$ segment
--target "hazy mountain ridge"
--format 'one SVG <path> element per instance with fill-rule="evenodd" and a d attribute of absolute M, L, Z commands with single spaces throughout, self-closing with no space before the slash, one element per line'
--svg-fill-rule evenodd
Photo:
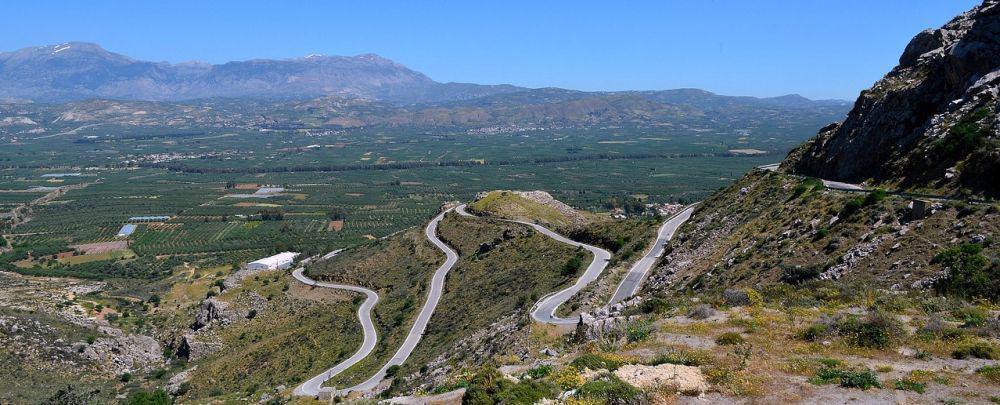
<path fill-rule="evenodd" d="M 751 106 L 771 108 L 843 108 L 847 101 L 813 101 L 797 95 L 763 98 L 722 96 L 696 89 L 653 91 L 588 92 L 553 88 L 530 89 L 509 85 L 483 85 L 467 83 L 441 83 L 394 61 L 372 54 L 352 56 L 328 56 L 316 55 L 282 60 L 262 59 L 234 61 L 216 65 L 199 62 L 170 63 L 141 61 L 108 51 L 95 44 L 72 42 L 63 44 L 29 48 L 0 54 L 0 99 L 55 103 L 93 99 L 161 101 L 180 101 L 211 98 L 309 99 L 325 97 L 356 98 L 398 105 L 423 104 L 449 108 L 493 107 L 500 105 L 571 103 L 583 100 L 635 98 L 663 104 L 690 105 L 700 110 Z"/>
<path fill-rule="evenodd" d="M 141 61 L 108 51 L 95 44 L 72 42 L 63 44 L 29 48 L 0 54 L 0 98 L 29 100 L 41 102 L 62 102 L 93 98 L 170 101 L 218 97 L 303 98 L 331 95 L 377 99 L 397 103 L 461 99 L 517 90 L 514 86 L 491 86 L 457 83 L 439 83 L 400 64 L 373 54 L 353 56 L 328 56 L 312 55 L 301 58 L 276 60 L 262 59 L 229 62 L 217 65 L 194 62 L 176 64 Z"/>
<path fill-rule="evenodd" d="M 27 103 L 0 104 L 0 134 L 49 134 L 86 125 L 115 125 L 133 127 L 182 127 L 264 129 L 338 129 L 362 127 L 396 127 L 400 126 L 461 128 L 469 129 L 495 127 L 531 128 L 580 127 L 607 125 L 672 126 L 724 125 L 736 128 L 746 128 L 765 123 L 769 125 L 800 125 L 804 128 L 816 128 L 842 118 L 847 110 L 846 106 L 785 107 L 768 105 L 762 100 L 712 95 L 709 100 L 694 104 L 664 102 L 659 92 L 586 93 L 557 89 L 537 89 L 445 103 L 405 105 L 352 97 L 327 96 L 306 100 L 243 98 L 219 98 L 184 101 L 155 101 L 92 99 L 59 104 Z"/>

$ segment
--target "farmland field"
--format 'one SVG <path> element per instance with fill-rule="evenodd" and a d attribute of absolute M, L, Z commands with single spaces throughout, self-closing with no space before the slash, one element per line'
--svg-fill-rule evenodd
<path fill-rule="evenodd" d="M 62 265 L 64 271 L 83 263 L 99 276 L 101 263 L 176 256 L 193 259 L 208 257 L 235 265 L 276 251 L 293 250 L 311 254 L 354 245 L 423 224 L 445 201 L 470 200 L 480 191 L 496 189 L 541 189 L 582 210 L 601 211 L 609 199 L 641 194 L 648 202 L 695 202 L 756 166 L 776 161 L 810 129 L 770 125 L 747 130 L 720 123 L 715 127 L 613 127 L 519 132 L 512 134 L 480 134 L 455 131 L 409 131 L 398 129 L 367 129 L 320 136 L 295 132 L 272 133 L 208 132 L 199 136 L 174 136 L 153 131 L 141 137 L 132 130 L 103 127 L 66 138 L 31 139 L 17 142 L 0 159 L 9 165 L 0 171 L 0 207 L 6 212 L 60 187 L 70 187 L 44 203 L 31 205 L 29 215 L 4 229 L 16 248 L 12 259 L 23 260 L 45 254 L 73 251 L 71 245 L 124 241 L 133 254 L 108 257 L 89 255 L 34 268 L 39 273 Z M 122 240 L 116 233 L 135 216 L 164 216 L 154 222 L 138 222 L 135 233 Z M 249 195 L 266 185 L 284 189 L 263 198 Z M 758 149 L 765 153 L 749 155 L 729 152 L 738 149 Z M 66 142 L 86 135 L 89 142 Z"/>

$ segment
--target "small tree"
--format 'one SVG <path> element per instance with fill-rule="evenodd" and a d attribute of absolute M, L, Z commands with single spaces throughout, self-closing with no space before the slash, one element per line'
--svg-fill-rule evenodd
<path fill-rule="evenodd" d="M 580 315 L 576 328 L 573 335 L 573 342 L 578 344 L 583 343 L 586 341 L 588 330 L 588 325 L 585 323 L 582 315 Z"/>

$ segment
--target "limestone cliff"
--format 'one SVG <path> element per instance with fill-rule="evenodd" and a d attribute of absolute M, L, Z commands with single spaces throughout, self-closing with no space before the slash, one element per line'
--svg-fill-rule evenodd
<path fill-rule="evenodd" d="M 817 136 L 791 153 L 782 166 L 784 170 L 828 179 L 910 189 L 929 189 L 950 192 L 958 191 L 994 197 L 1000 195 L 1000 182 L 992 181 L 986 176 L 1000 172 L 1000 146 L 998 142 L 996 113 L 1000 83 L 1000 0 L 986 0 L 979 6 L 955 18 L 939 29 L 926 30 L 916 35 L 905 49 L 897 66 L 871 88 L 862 92 L 845 121 L 823 128 Z"/>

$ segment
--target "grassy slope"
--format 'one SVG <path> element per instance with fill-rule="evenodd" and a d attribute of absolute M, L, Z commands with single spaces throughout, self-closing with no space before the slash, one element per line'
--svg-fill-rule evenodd
<path fill-rule="evenodd" d="M 538 223 L 548 227 L 563 228 L 572 225 L 572 219 L 568 218 L 565 214 L 554 208 L 519 196 L 511 192 L 501 191 L 491 191 L 483 198 L 469 205 L 469 209 L 473 212 L 485 215 Z"/>
<path fill-rule="evenodd" d="M 94 331 L 75 325 L 51 315 L 33 311 L 29 312 L 0 306 L 0 319 L 4 319 L 6 325 L 0 334 L 0 381 L 0 403 L 38 403 L 71 384 L 81 391 L 100 390 L 104 393 L 97 398 L 109 402 L 114 395 L 113 382 L 117 376 L 102 372 L 97 364 L 86 359 L 71 350 L 70 343 L 85 341 L 87 337 L 97 335 Z M 53 343 L 60 339 L 64 343 Z M 15 333 L 14 325 L 18 326 Z M 7 317 L 18 318 L 13 320 Z"/>
<path fill-rule="evenodd" d="M 486 328 L 503 317 L 515 313 L 523 315 L 523 326 L 527 325 L 527 310 L 541 296 L 554 290 L 576 277 L 560 275 L 562 266 L 578 252 L 574 249 L 530 230 L 525 226 L 457 216 L 451 213 L 439 226 L 439 236 L 459 252 L 461 259 L 449 275 L 443 296 L 423 340 L 402 371 L 403 376 L 414 372 L 438 356 L 455 354 L 464 361 L 479 363 L 483 361 L 468 350 L 457 353 L 450 349 L 461 339 Z"/>
<path fill-rule="evenodd" d="M 267 306 L 252 319 L 222 328 L 218 333 L 225 345 L 225 349 L 206 359 L 197 362 L 198 368 L 192 380 L 190 397 L 198 398 L 222 395 L 228 400 L 249 393 L 269 391 L 280 384 L 290 388 L 347 357 L 356 350 L 361 341 L 352 296 L 306 287 L 294 282 L 286 274 L 268 273 L 259 277 L 246 280 L 241 287 L 226 292 L 220 298 L 241 305 L 239 295 L 252 291 L 269 299 Z"/>
<path fill-rule="evenodd" d="M 328 281 L 363 286 L 375 290 L 381 298 L 374 310 L 373 318 L 378 329 L 379 342 L 372 354 L 357 365 L 331 381 L 326 385 L 342 387 L 352 385 L 366 379 L 379 368 L 394 354 L 412 324 L 414 318 L 426 299 L 426 289 L 433 272 L 444 259 L 444 254 L 427 241 L 423 233 L 423 227 L 418 227 L 388 239 L 376 241 L 345 251 L 331 259 L 309 267 L 308 272 L 311 276 Z"/>

